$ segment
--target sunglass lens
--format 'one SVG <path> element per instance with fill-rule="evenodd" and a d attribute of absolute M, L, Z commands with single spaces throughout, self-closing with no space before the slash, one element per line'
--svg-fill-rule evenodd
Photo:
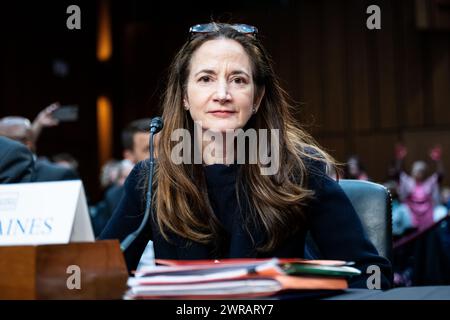
<path fill-rule="evenodd" d="M 212 31 L 211 24 L 198 24 L 194 26 L 192 26 L 190 31 L 196 33 L 201 33 L 210 32 Z"/>
<path fill-rule="evenodd" d="M 236 30 L 242 33 L 254 33 L 256 32 L 255 27 L 249 25 L 243 24 L 238 24 L 234 26 Z"/>

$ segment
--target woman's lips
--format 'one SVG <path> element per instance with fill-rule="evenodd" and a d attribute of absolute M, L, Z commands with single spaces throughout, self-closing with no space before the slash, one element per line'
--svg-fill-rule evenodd
<path fill-rule="evenodd" d="M 217 111 L 214 111 L 210 112 L 213 116 L 221 118 L 226 118 L 231 116 L 236 112 L 232 111 L 222 111 L 224 110 L 220 111 L 221 110 Z"/>

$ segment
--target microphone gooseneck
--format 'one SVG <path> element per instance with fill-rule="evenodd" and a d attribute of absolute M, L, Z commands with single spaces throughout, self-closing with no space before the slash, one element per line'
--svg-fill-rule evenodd
<path fill-rule="evenodd" d="M 153 140 L 154 138 L 154 134 L 158 133 L 163 127 L 163 121 L 161 117 L 155 117 L 151 119 L 150 126 L 149 149 L 150 153 L 149 162 L 148 187 L 146 197 L 146 205 L 143 219 L 138 229 L 130 234 L 121 242 L 120 247 L 122 251 L 126 250 L 142 231 L 147 223 L 151 210 L 153 213 L 152 206 L 152 189 L 154 170 L 154 156 L 153 152 L 154 146 Z"/>

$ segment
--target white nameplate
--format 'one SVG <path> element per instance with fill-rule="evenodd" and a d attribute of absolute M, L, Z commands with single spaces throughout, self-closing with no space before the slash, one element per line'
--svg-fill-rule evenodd
<path fill-rule="evenodd" d="M 87 242 L 94 241 L 94 236 L 87 205 L 84 189 L 81 180 L 74 180 L 70 181 L 10 184 L 0 185 L 0 245 L 27 245 L 50 244 L 66 244 L 70 242 Z"/>

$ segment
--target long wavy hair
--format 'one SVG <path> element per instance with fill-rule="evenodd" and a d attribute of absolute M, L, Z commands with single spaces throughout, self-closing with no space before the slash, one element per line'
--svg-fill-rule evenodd
<path fill-rule="evenodd" d="M 293 107 L 286 92 L 281 88 L 273 69 L 271 60 L 260 42 L 257 38 L 236 31 L 226 24 L 216 24 L 217 32 L 197 35 L 185 43 L 176 55 L 169 70 L 167 87 L 162 100 L 162 116 L 164 120 L 164 128 L 161 133 L 157 147 L 158 163 L 155 173 L 155 187 L 154 200 L 156 210 L 155 219 L 164 238 L 170 242 L 169 232 L 192 241 L 219 247 L 224 235 L 224 229 L 213 212 L 208 197 L 202 165 L 194 164 L 174 164 L 171 160 L 172 149 L 179 142 L 170 140 L 172 132 L 178 128 L 188 129 L 193 137 L 194 123 L 189 113 L 183 107 L 183 97 L 185 96 L 191 58 L 196 50 L 207 41 L 215 39 L 231 39 L 241 44 L 251 61 L 253 78 L 256 88 L 256 95 L 264 93 L 258 112 L 252 116 L 246 126 L 256 129 L 279 129 L 280 168 L 275 175 L 261 175 L 262 163 L 240 165 L 236 182 L 236 194 L 239 204 L 246 200 L 250 213 L 246 221 L 247 232 L 252 228 L 251 224 L 259 226 L 265 235 L 263 243 L 254 243 L 258 252 L 267 252 L 274 249 L 294 232 L 305 226 L 305 210 L 308 200 L 313 196 L 313 192 L 307 188 L 308 170 L 306 163 L 307 159 L 321 161 L 328 165 L 334 163 L 332 157 L 319 147 L 310 135 L 302 129 L 293 116 Z"/>

